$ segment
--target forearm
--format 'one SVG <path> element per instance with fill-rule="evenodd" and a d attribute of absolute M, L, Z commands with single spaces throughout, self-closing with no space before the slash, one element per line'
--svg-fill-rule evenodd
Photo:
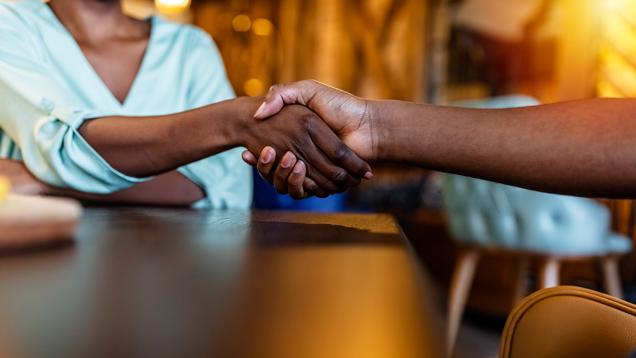
<path fill-rule="evenodd" d="M 127 175 L 141 177 L 159 174 L 230 149 L 240 145 L 242 125 L 249 120 L 262 101 L 260 98 L 237 98 L 188 111 L 169 115 L 144 117 L 105 117 L 86 121 L 79 128 L 79 132 L 90 145 L 114 168 Z"/>
<path fill-rule="evenodd" d="M 636 111 L 636 101 L 628 99 L 597 99 L 530 107 L 503 109 L 471 109 L 435 106 L 393 101 L 373 102 L 372 107 L 377 128 L 378 160 L 415 165 L 504 183 L 536 190 L 574 195 L 616 197 L 636 197 L 636 120 L 632 119 Z"/>
<path fill-rule="evenodd" d="M 206 197 L 204 190 L 186 177 L 175 170 L 157 176 L 151 180 L 137 184 L 133 187 L 109 194 L 101 194 L 87 193 L 75 190 L 50 187 L 45 191 L 47 195 L 70 197 L 93 202 L 130 204 L 149 205 L 159 205 L 188 206 Z"/>

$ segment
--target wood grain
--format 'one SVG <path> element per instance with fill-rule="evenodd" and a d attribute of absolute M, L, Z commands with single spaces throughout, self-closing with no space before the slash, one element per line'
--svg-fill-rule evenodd
<path fill-rule="evenodd" d="M 441 337 L 419 264 L 391 217 L 383 215 L 314 214 L 274 212 L 221 212 L 180 209 L 114 208 L 87 208 L 73 246 L 35 254 L 0 257 L 0 324 L 21 344 L 16 348 L 30 357 L 344 357 L 439 357 Z"/>

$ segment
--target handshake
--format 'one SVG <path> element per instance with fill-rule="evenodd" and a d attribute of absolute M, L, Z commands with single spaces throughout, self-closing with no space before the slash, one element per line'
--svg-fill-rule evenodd
<path fill-rule="evenodd" d="M 261 176 L 281 194 L 288 194 L 295 199 L 303 199 L 311 196 L 324 197 L 334 194 L 344 192 L 347 188 L 356 186 L 364 179 L 371 179 L 373 175 L 367 162 L 378 160 L 378 130 L 371 102 L 312 80 L 308 80 L 289 84 L 272 86 L 254 117 L 257 122 L 250 132 L 257 133 L 257 137 L 246 141 L 247 150 L 242 153 L 243 160 L 252 166 L 256 166 Z"/>

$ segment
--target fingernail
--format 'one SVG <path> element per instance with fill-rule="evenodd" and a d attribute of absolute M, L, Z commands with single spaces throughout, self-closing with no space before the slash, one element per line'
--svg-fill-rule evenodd
<path fill-rule="evenodd" d="M 370 180 L 372 177 L 373 179 L 373 174 L 370 172 L 366 172 L 364 176 L 365 179 Z"/>
<path fill-rule="evenodd" d="M 303 162 L 301 161 L 299 161 L 296 166 L 295 166 L 293 171 L 295 174 L 299 174 L 304 170 L 305 166 Z"/>
<path fill-rule="evenodd" d="M 263 158 L 263 163 L 267 164 L 268 163 L 272 160 L 274 156 L 274 152 L 272 149 L 268 149 L 264 155 Z"/>
<path fill-rule="evenodd" d="M 267 102 L 263 102 L 259 108 L 258 109 L 255 115 L 253 116 L 257 117 L 262 113 L 265 107 L 266 103 Z"/>
<path fill-rule="evenodd" d="M 281 166 L 284 168 L 289 168 L 292 162 L 295 157 L 292 153 L 286 153 L 281 162 Z"/>

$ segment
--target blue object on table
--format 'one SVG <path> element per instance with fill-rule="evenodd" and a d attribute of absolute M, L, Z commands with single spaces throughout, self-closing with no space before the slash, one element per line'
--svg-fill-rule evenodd
<path fill-rule="evenodd" d="M 326 198 L 319 198 L 313 197 L 302 200 L 295 200 L 287 195 L 282 195 L 278 194 L 274 187 L 261 178 L 256 169 L 253 170 L 254 180 L 254 199 L 253 204 L 255 208 L 264 209 L 290 210 L 324 212 L 340 212 L 345 210 L 345 193 L 333 195 Z"/>

